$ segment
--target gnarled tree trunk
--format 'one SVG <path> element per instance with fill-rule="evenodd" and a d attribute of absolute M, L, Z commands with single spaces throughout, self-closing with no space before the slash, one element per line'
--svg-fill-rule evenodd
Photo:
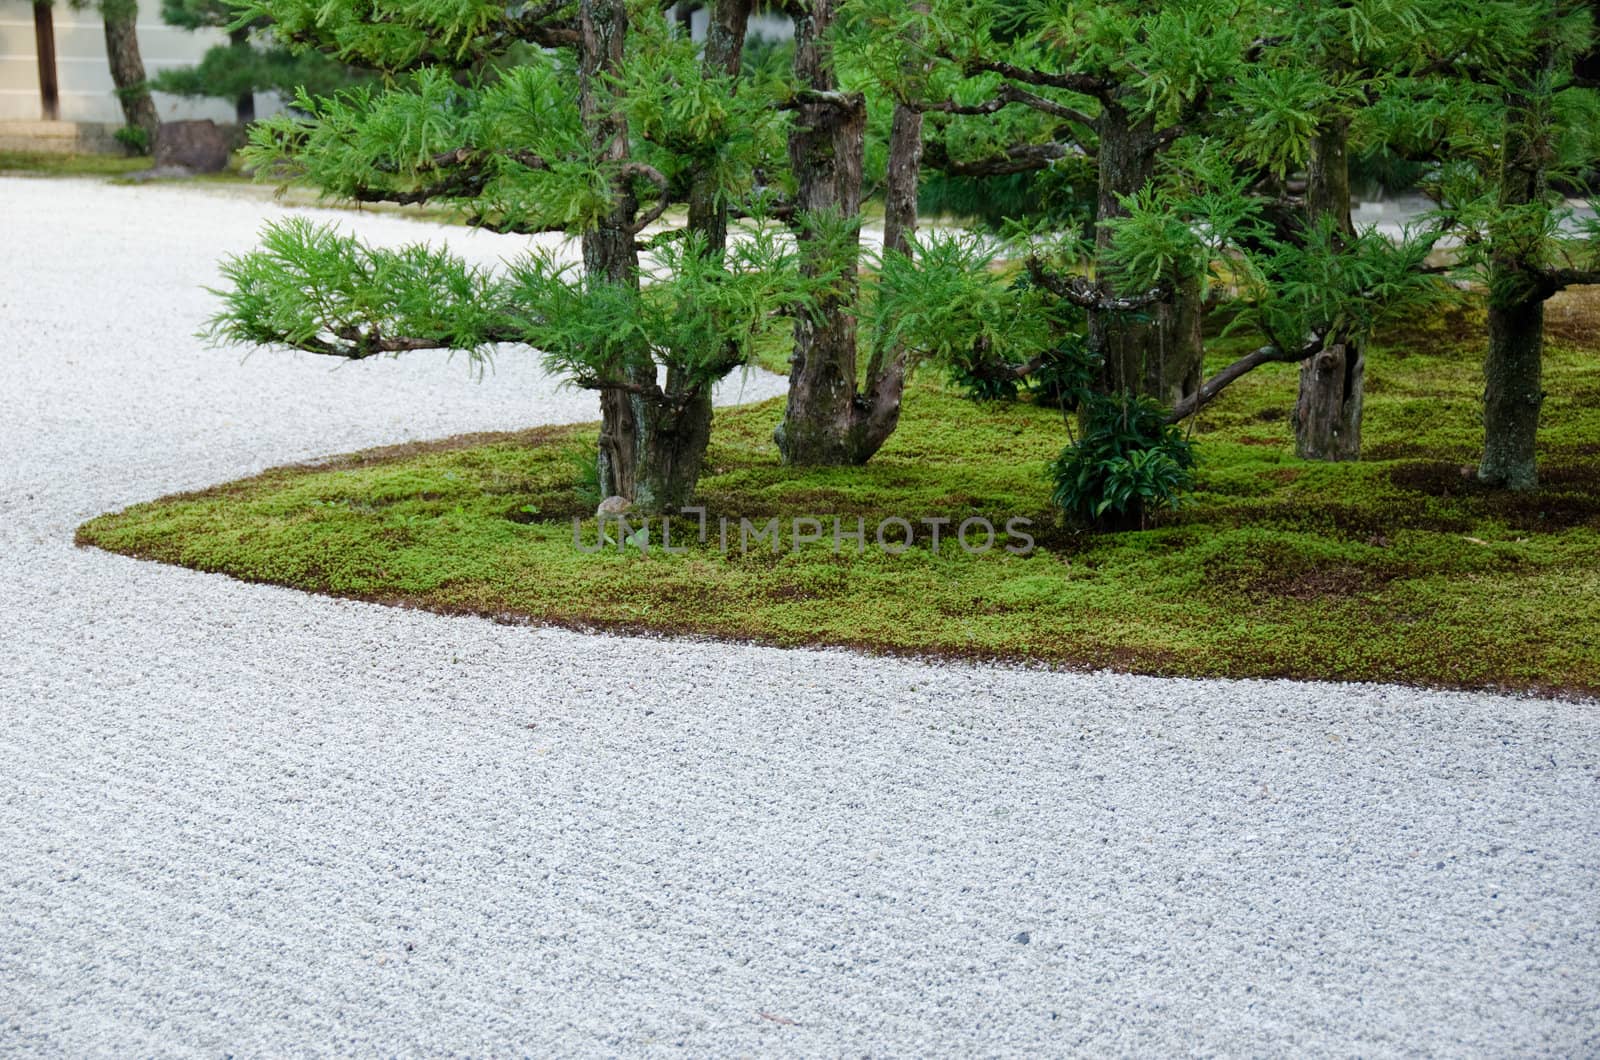
<path fill-rule="evenodd" d="M 801 273 L 809 279 L 835 277 L 827 294 L 796 316 L 789 391 L 785 414 L 775 436 L 783 461 L 800 465 L 839 465 L 863 462 L 854 443 L 857 414 L 857 246 L 854 240 L 827 239 L 819 227 L 857 217 L 861 202 L 866 111 L 864 98 L 839 93 L 828 36 L 835 12 L 835 0 L 812 0 L 796 18 L 794 71 L 804 94 L 798 102 L 788 148 L 797 188 L 794 205 Z"/>
<path fill-rule="evenodd" d="M 677 369 L 669 369 L 664 386 L 658 386 L 656 368 L 641 356 L 615 380 L 623 386 L 603 389 L 599 463 L 602 494 L 624 496 L 641 512 L 669 512 L 692 503 L 713 423 L 711 388 L 694 385 Z M 627 28 L 626 0 L 583 0 L 580 9 L 582 109 L 596 151 L 605 162 L 622 163 L 628 159 L 627 124 L 622 113 L 602 110 L 602 96 L 594 89 L 601 79 L 621 72 Z M 626 179 L 617 184 L 612 211 L 598 227 L 583 236 L 583 251 L 587 281 L 638 285 L 640 281 L 636 231 L 639 204 Z M 751 0 L 720 0 L 714 6 L 704 65 L 708 72 L 738 73 Z M 728 213 L 708 172 L 702 171 L 691 180 L 690 225 L 706 237 L 705 253 L 720 256 L 725 245 Z"/>
<path fill-rule="evenodd" d="M 1297 404 L 1292 418 L 1297 453 L 1301 458 L 1334 461 L 1359 459 L 1361 441 L 1361 419 L 1364 396 L 1364 364 L 1367 336 L 1363 333 L 1331 334 L 1323 351 L 1301 363 Z M 1355 234 L 1350 213 L 1350 185 L 1347 155 L 1348 119 L 1339 118 L 1321 126 L 1312 138 L 1308 173 L 1306 216 L 1311 225 L 1331 218 L 1344 238 Z"/>
<path fill-rule="evenodd" d="M 1088 309 L 1088 340 L 1090 348 L 1103 358 L 1099 386 L 1104 393 L 1135 392 L 1174 405 L 1199 387 L 1203 356 L 1201 295 L 1198 277 L 1178 277 L 1170 296 L 1144 310 L 1128 311 L 1093 308 Z M 1096 126 L 1099 144 L 1097 156 L 1096 250 L 1103 257 L 1111 243 L 1111 233 L 1097 222 L 1127 215 L 1119 198 L 1139 192 L 1152 177 L 1162 141 L 1149 118 L 1137 119 L 1113 100 L 1105 102 Z M 1101 283 L 1108 297 L 1113 293 L 1109 275 Z"/>
<path fill-rule="evenodd" d="M 150 92 L 137 38 L 137 4 L 132 0 L 103 0 L 101 8 L 105 41 L 110 72 L 127 125 L 144 131 L 149 147 L 153 148 L 159 120 Z"/>
<path fill-rule="evenodd" d="M 832 277 L 828 293 L 796 318 L 788 402 L 775 438 L 785 464 L 823 466 L 863 464 L 883 446 L 898 424 L 908 354 L 902 349 L 877 349 L 868 363 L 864 388 L 858 388 L 857 279 L 858 240 L 824 238 L 823 226 L 851 222 L 860 213 L 866 120 L 864 98 L 839 92 L 828 36 L 838 0 L 810 0 L 796 15 L 795 75 L 802 87 L 788 149 L 797 187 L 794 206 L 802 274 L 810 278 Z M 905 252 L 915 228 L 916 185 L 922 147 L 920 114 L 897 106 L 891 135 L 886 246 Z"/>

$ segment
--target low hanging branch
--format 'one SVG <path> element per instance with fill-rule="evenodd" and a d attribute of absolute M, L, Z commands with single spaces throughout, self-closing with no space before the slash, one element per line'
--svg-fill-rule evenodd
<path fill-rule="evenodd" d="M 981 73 L 996 73 L 1012 81 L 1042 87 L 1062 89 L 1100 98 L 1107 96 L 1115 86 L 1106 80 L 1092 75 L 1080 73 L 1055 73 L 1017 66 L 1007 62 L 975 58 L 959 58 L 947 53 L 945 57 L 955 60 L 969 76 Z"/>
<path fill-rule="evenodd" d="M 296 339 L 285 336 L 275 336 L 273 341 L 310 353 L 350 360 L 360 360 L 387 354 L 432 349 L 461 349 L 463 344 L 458 336 L 442 335 L 426 337 L 385 335 L 379 325 L 373 324 L 364 329 L 356 325 L 342 325 L 331 328 L 328 333 L 341 341 L 331 341 L 316 335 Z M 524 341 L 520 335 L 509 329 L 492 329 L 479 336 L 481 345 Z"/>
<path fill-rule="evenodd" d="M 498 154 L 465 147 L 437 154 L 411 171 L 417 175 L 444 172 L 443 176 L 432 182 L 408 189 L 390 188 L 366 183 L 356 184 L 349 193 L 354 201 L 370 203 L 384 202 L 401 205 L 421 204 L 442 198 L 475 198 L 481 194 L 492 172 L 491 162 L 498 158 L 510 159 L 531 170 L 548 171 L 551 167 L 543 157 L 524 150 Z M 399 172 L 399 166 L 381 164 L 375 167 L 381 172 Z"/>
<path fill-rule="evenodd" d="M 1234 381 L 1258 367 L 1270 363 L 1294 363 L 1306 360 L 1319 354 L 1326 345 L 1326 332 L 1316 332 L 1300 347 L 1285 350 L 1276 345 L 1263 346 L 1232 363 L 1210 378 L 1193 393 L 1176 404 L 1166 417 L 1166 422 L 1175 423 L 1195 413 Z"/>
<path fill-rule="evenodd" d="M 990 115 L 1012 104 L 1020 104 L 1067 121 L 1089 126 L 1096 120 L 1085 112 L 1038 95 L 1008 82 L 1001 85 L 994 98 L 978 104 L 960 104 L 950 100 L 913 102 L 908 104 L 914 110 L 961 115 Z"/>
<path fill-rule="evenodd" d="M 1567 268 L 1553 268 L 1543 270 L 1542 275 L 1552 294 L 1573 286 L 1581 286 L 1600 285 L 1600 270 Z"/>
<path fill-rule="evenodd" d="M 1075 145 L 1059 142 L 1017 145 L 1007 148 L 1002 156 L 968 161 L 959 161 L 951 159 L 945 146 L 937 140 L 931 140 L 924 148 L 923 164 L 927 167 L 940 170 L 952 176 L 969 177 L 1003 176 L 1045 169 L 1058 160 L 1079 152 Z"/>

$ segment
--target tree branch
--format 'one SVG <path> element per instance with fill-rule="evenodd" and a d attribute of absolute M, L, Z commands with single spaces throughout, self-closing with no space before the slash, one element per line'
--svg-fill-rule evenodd
<path fill-rule="evenodd" d="M 657 384 L 646 384 L 626 379 L 606 378 L 589 375 L 575 375 L 572 379 L 572 384 L 584 389 L 619 391 L 639 395 L 663 404 L 667 403 L 666 396 Z"/>
<path fill-rule="evenodd" d="M 350 197 L 359 202 L 386 202 L 404 205 L 424 203 L 439 198 L 475 198 L 481 195 L 489 176 L 489 162 L 496 157 L 511 159 L 533 170 L 547 170 L 551 167 L 545 159 L 526 150 L 496 154 L 463 147 L 435 155 L 413 171 L 418 174 L 451 170 L 437 181 L 407 190 L 386 188 L 364 183 L 356 185 L 350 192 Z M 381 172 L 398 172 L 398 167 L 391 164 L 378 167 Z"/>
<path fill-rule="evenodd" d="M 460 349 L 464 347 L 447 336 L 387 336 L 374 324 L 363 330 L 357 325 L 343 325 L 328 329 L 338 342 L 314 336 L 294 341 L 285 336 L 278 336 L 276 342 L 307 352 L 350 360 L 360 360 L 385 354 L 428 349 Z M 523 338 L 510 330 L 490 329 L 481 339 L 481 343 L 523 342 Z"/>
<path fill-rule="evenodd" d="M 641 177 L 648 180 L 658 188 L 657 200 L 650 210 L 634 222 L 630 234 L 637 235 L 660 217 L 671 203 L 667 178 L 658 170 L 647 164 L 639 162 L 628 162 L 619 169 L 619 179 L 626 180 L 635 177 Z"/>
<path fill-rule="evenodd" d="M 1175 423 L 1195 413 L 1230 384 L 1261 365 L 1271 363 L 1295 363 L 1311 358 L 1323 350 L 1326 343 L 1326 333 L 1316 333 L 1300 347 L 1286 350 L 1276 345 L 1263 346 L 1230 364 L 1205 382 L 1195 393 L 1177 403 L 1167 416 L 1166 422 Z"/>
<path fill-rule="evenodd" d="M 956 59 L 968 75 L 979 73 L 996 73 L 1010 80 L 1041 87 L 1058 88 L 1104 99 L 1114 87 L 1109 81 L 1090 75 L 1079 73 L 1055 73 L 1016 66 L 1006 62 L 978 58 Z"/>
<path fill-rule="evenodd" d="M 979 104 L 965 105 L 949 100 L 906 104 L 915 110 L 963 115 L 991 115 L 1009 104 L 1020 104 L 1068 121 L 1093 127 L 1095 119 L 1082 111 L 1027 91 L 1009 83 L 1004 83 L 994 98 Z"/>
<path fill-rule="evenodd" d="M 853 110 L 864 106 L 864 97 L 859 93 L 853 93 L 834 90 L 821 90 L 805 88 L 798 88 L 786 99 L 776 105 L 778 110 L 793 110 L 806 105 L 823 105 L 845 110 Z"/>
<path fill-rule="evenodd" d="M 1574 286 L 1600 285 L 1600 270 L 1593 270 L 1566 268 L 1542 270 L 1542 274 L 1552 293 Z"/>
<path fill-rule="evenodd" d="M 1126 296 L 1114 296 L 1086 278 L 1077 276 L 1063 276 L 1046 270 L 1038 258 L 1030 256 L 1024 263 L 1030 277 L 1039 286 L 1079 307 L 1104 311 L 1131 311 L 1159 301 L 1169 293 L 1165 285 L 1158 285 L 1138 294 Z"/>
<path fill-rule="evenodd" d="M 1075 146 L 1058 142 L 1039 144 L 1016 145 L 1005 149 L 1003 157 L 964 161 L 950 160 L 947 149 L 940 141 L 930 141 L 925 148 L 923 162 L 930 168 L 938 169 L 953 176 L 975 177 L 1007 175 L 1046 169 L 1051 163 L 1076 152 Z"/>

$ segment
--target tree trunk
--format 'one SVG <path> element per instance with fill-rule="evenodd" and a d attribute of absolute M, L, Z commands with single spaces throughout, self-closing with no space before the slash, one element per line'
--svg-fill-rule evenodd
<path fill-rule="evenodd" d="M 616 369 L 613 378 L 627 387 L 601 389 L 602 420 L 598 462 L 602 495 L 627 498 L 642 513 L 669 512 L 692 503 L 711 429 L 712 403 L 710 388 L 690 386 L 677 370 L 668 370 L 664 389 L 659 386 L 654 363 L 642 356 L 629 358 L 629 367 Z M 580 109 L 595 152 L 602 163 L 621 163 L 629 158 L 628 129 L 624 114 L 603 108 L 604 96 L 597 88 L 605 78 L 622 74 L 627 28 L 627 0 L 582 0 L 580 7 Z M 613 188 L 613 210 L 582 238 L 586 282 L 640 286 L 640 272 L 635 229 L 639 204 L 626 179 Z M 730 19 L 738 35 L 718 38 L 716 62 L 737 64 L 749 2 L 743 0 L 744 16 Z M 697 215 L 700 224 L 725 238 L 727 209 L 712 196 L 701 200 L 711 208 Z M 731 59 L 722 49 L 736 50 Z"/>
<path fill-rule="evenodd" d="M 675 370 L 669 370 L 664 391 L 656 393 L 654 373 L 635 372 L 631 381 L 650 390 L 642 395 L 605 390 L 602 397 L 601 474 L 602 493 L 628 497 L 641 512 L 670 511 L 691 504 L 709 439 L 713 416 L 710 388 L 692 388 Z M 638 206 L 624 189 L 608 226 L 585 241 L 585 259 L 591 275 L 603 275 L 611 282 L 638 282 L 638 254 L 631 228 Z M 711 10 L 702 68 L 710 75 L 736 76 L 739 72 L 751 0 L 716 0 Z M 708 166 L 693 173 L 689 196 L 689 228 L 704 238 L 703 254 L 720 258 L 726 247 L 728 210 Z M 626 128 L 620 116 L 612 116 L 618 133 L 608 143 L 606 157 L 619 161 L 627 156 Z M 620 70 L 621 43 L 612 59 Z"/>
<path fill-rule="evenodd" d="M 255 121 L 256 117 L 254 94 L 253 90 L 246 90 L 235 99 L 236 121 L 241 128 Z M 230 44 L 233 48 L 241 50 L 240 59 L 249 60 L 249 29 L 239 28 L 229 31 Z"/>
<path fill-rule="evenodd" d="M 1544 298 L 1537 295 L 1517 301 L 1491 300 L 1488 312 L 1488 348 L 1485 364 L 1485 445 L 1478 478 L 1489 484 L 1515 490 L 1533 489 L 1537 484 L 1535 445 L 1538 421 L 1543 397 L 1541 386 Z"/>
<path fill-rule="evenodd" d="M 678 408 L 669 401 L 635 400 L 634 411 L 639 426 L 638 441 L 637 475 L 631 498 L 636 509 L 646 512 L 674 512 L 693 503 L 698 477 L 702 470 L 713 419 L 711 390 L 707 387 L 696 389 Z M 670 396 L 682 391 L 682 382 L 669 370 L 666 392 Z"/>
<path fill-rule="evenodd" d="M 1345 341 L 1328 344 L 1316 355 L 1301 362 L 1297 403 L 1292 416 L 1297 455 L 1303 459 L 1337 461 L 1359 459 L 1361 414 L 1364 396 L 1364 336 L 1345 336 Z"/>
<path fill-rule="evenodd" d="M 1544 302 L 1552 293 L 1530 256 L 1527 221 L 1504 216 L 1505 212 L 1543 200 L 1548 190 L 1548 167 L 1552 159 L 1554 138 L 1547 127 L 1548 75 L 1554 64 L 1554 47 L 1547 42 L 1537 63 L 1519 86 L 1507 92 L 1500 176 L 1499 205 L 1503 215 L 1490 229 L 1488 345 L 1485 361 L 1485 445 L 1478 476 L 1485 483 L 1513 490 L 1532 490 L 1537 484 L 1535 445 L 1542 399 L 1542 359 Z"/>
<path fill-rule="evenodd" d="M 884 252 L 910 253 L 910 240 L 916 233 L 920 169 L 923 150 L 923 113 L 919 110 L 897 103 L 893 112 L 890 136 L 885 198 Z"/>
<path fill-rule="evenodd" d="M 1201 295 L 1198 277 L 1178 277 L 1171 297 L 1146 309 L 1132 312 L 1092 309 L 1087 310 L 1089 348 L 1102 357 L 1099 390 L 1112 394 L 1129 391 L 1174 405 L 1199 387 L 1203 356 Z M 1111 243 L 1111 233 L 1097 222 L 1127 215 L 1119 199 L 1139 192 L 1152 177 L 1161 144 L 1150 119 L 1137 120 L 1114 101 L 1105 104 L 1096 126 L 1099 141 L 1095 239 L 1097 252 L 1103 258 Z M 1111 276 L 1102 274 L 1102 289 L 1112 294 Z"/>
<path fill-rule="evenodd" d="M 822 228 L 848 222 L 860 213 L 866 117 L 865 101 L 858 95 L 839 95 L 828 37 L 837 0 L 811 0 L 808 9 L 796 15 L 794 72 L 802 90 L 820 95 L 797 103 L 795 121 L 789 139 L 789 153 L 796 183 L 795 216 L 801 273 L 809 279 L 833 277 L 828 293 L 796 316 L 788 402 L 775 438 L 784 463 L 795 465 L 841 465 L 861 463 L 868 458 L 858 437 L 856 304 L 858 243 L 853 239 L 828 238 Z"/>
<path fill-rule="evenodd" d="M 744 41 L 753 0 L 714 0 L 709 16 L 702 66 L 708 76 L 737 76 L 741 69 Z M 726 246 L 728 219 L 727 204 L 721 199 L 713 171 L 715 159 L 708 159 L 692 176 L 689 196 L 688 227 L 703 236 L 706 254 L 720 258 Z"/>
<path fill-rule="evenodd" d="M 1325 350 L 1300 365 L 1298 400 L 1292 419 L 1298 456 L 1304 459 L 1339 461 L 1360 458 L 1362 408 L 1364 400 L 1364 362 L 1367 335 L 1348 333 L 1330 335 Z M 1306 210 L 1308 222 L 1314 225 L 1331 218 L 1344 238 L 1355 234 L 1350 212 L 1350 186 L 1347 154 L 1348 120 L 1340 117 L 1319 127 L 1312 139 L 1308 171 Z"/>
<path fill-rule="evenodd" d="M 620 75 L 627 28 L 626 8 L 623 0 L 582 0 L 579 13 L 580 112 L 593 149 L 601 163 L 618 163 L 628 158 L 627 122 L 620 113 L 603 109 L 602 82 L 606 77 Z M 598 468 L 601 494 L 633 499 L 637 480 L 639 428 L 631 395 L 621 389 L 601 389 L 602 421 L 598 444 Z M 610 213 L 593 229 L 584 232 L 581 239 L 586 283 L 639 284 L 638 256 L 632 229 L 637 207 L 632 195 L 623 187 Z"/>
<path fill-rule="evenodd" d="M 137 5 L 133 0 L 103 0 L 102 11 L 104 35 L 110 71 L 127 125 L 144 131 L 149 147 L 153 149 L 159 118 L 148 87 L 145 68 L 140 53 L 136 29 Z"/>

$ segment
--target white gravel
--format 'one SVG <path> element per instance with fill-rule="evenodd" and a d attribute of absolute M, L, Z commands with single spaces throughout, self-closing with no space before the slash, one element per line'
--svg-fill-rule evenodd
<path fill-rule="evenodd" d="M 219 254 L 248 247 L 267 206 L 192 189 L 0 179 L 0 696 L 0 1053 L 15 1055 L 598 1054 L 1007 1054 L 1594 1055 L 1600 1052 L 1600 739 L 1595 706 L 1392 688 L 1053 674 L 522 629 L 322 599 L 72 547 L 74 525 L 102 511 L 292 460 L 401 439 L 594 417 L 592 395 L 558 390 L 515 350 L 482 385 L 440 355 L 331 368 L 312 356 L 212 352 L 194 339 Z M 441 237 L 488 261 L 515 250 L 517 241 L 339 213 L 374 241 Z"/>

